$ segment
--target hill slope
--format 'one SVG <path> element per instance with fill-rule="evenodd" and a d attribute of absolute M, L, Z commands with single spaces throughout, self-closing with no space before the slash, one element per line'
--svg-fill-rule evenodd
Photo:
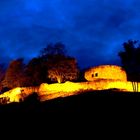
<path fill-rule="evenodd" d="M 135 99 L 136 99 L 134 104 L 133 102 L 133 106 L 140 106 L 140 100 L 139 102 L 140 93 L 118 92 L 120 91 L 110 90 L 103 90 L 105 91 L 100 91 L 88 92 L 80 94 L 62 98 L 63 97 L 54 99 L 42 102 L 39 101 L 37 95 L 38 94 L 34 94 L 28 97 L 27 97 L 25 101 L 20 103 L 12 103 L 5 105 L 1 105 L 0 108 L 0 112 L 25 112 L 30 112 L 57 113 L 66 112 L 70 113 L 77 112 L 93 112 L 97 110 L 102 110 L 107 109 L 111 111 L 111 109 L 113 106 L 115 110 L 116 107 L 123 108 L 128 108 L 132 106 L 132 100 Z"/>

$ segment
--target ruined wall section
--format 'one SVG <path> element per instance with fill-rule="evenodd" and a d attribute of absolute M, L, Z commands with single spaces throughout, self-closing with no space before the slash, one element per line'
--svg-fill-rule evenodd
<path fill-rule="evenodd" d="M 120 66 L 112 65 L 103 65 L 99 66 L 91 68 L 85 72 L 85 79 L 88 81 L 94 81 L 103 79 L 110 80 L 116 80 L 123 81 L 127 81 L 127 77 L 126 73 Z"/>

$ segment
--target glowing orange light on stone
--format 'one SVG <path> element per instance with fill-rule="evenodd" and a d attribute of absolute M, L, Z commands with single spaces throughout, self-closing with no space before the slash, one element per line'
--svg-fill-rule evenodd
<path fill-rule="evenodd" d="M 94 81 L 98 79 L 105 79 L 116 80 L 127 81 L 127 77 L 126 73 L 121 67 L 114 65 L 102 65 L 100 66 L 99 66 L 91 68 L 85 72 L 85 79 L 88 81 Z"/>
<path fill-rule="evenodd" d="M 93 90 L 98 90 L 113 89 L 115 88 L 121 90 L 119 91 L 124 91 L 133 92 L 133 89 L 132 82 L 127 81 L 127 79 L 125 71 L 120 68 L 122 67 L 116 66 L 112 66 L 108 65 L 106 66 L 101 66 L 93 68 L 90 69 L 85 72 L 85 78 L 89 81 L 85 82 L 81 82 L 77 83 L 71 82 L 60 83 L 50 84 L 44 83 L 42 84 L 38 87 L 18 87 L 9 91 L 5 92 L 5 93 L 0 95 L 0 98 L 6 98 L 10 99 L 6 102 L 8 103 L 13 102 L 20 102 L 21 98 L 23 100 L 25 100 L 23 99 L 34 92 L 37 92 L 39 97 L 40 97 L 40 101 L 43 101 L 52 99 L 60 97 L 64 97 L 73 95 L 78 94 L 82 91 Z M 138 83 L 138 86 L 140 86 L 140 83 Z M 138 89 L 138 92 L 140 92 L 140 89 Z"/>

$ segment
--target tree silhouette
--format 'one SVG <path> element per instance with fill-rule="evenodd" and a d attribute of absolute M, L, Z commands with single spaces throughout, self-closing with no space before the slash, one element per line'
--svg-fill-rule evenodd
<path fill-rule="evenodd" d="M 0 64 L 0 92 L 3 88 L 2 81 L 4 80 L 5 72 L 6 71 L 5 68 L 4 64 Z"/>
<path fill-rule="evenodd" d="M 138 91 L 138 83 L 140 80 L 140 43 L 139 45 L 138 41 L 134 40 L 128 40 L 127 42 L 123 43 L 124 51 L 119 52 L 118 54 L 121 59 L 122 64 L 124 69 L 126 70 L 128 79 L 130 81 L 132 81 L 132 83 L 134 91 Z"/>
<path fill-rule="evenodd" d="M 24 78 L 24 68 L 23 59 L 19 59 L 15 60 L 14 59 L 11 63 L 10 61 L 10 64 L 6 72 L 4 80 L 3 84 L 4 82 L 4 87 L 13 88 L 20 86 L 24 85 L 23 84 L 23 83 L 22 79 Z"/>
<path fill-rule="evenodd" d="M 40 51 L 40 57 L 46 59 L 53 59 L 54 57 L 54 60 L 56 56 L 60 56 L 58 57 L 62 56 L 66 56 L 66 49 L 64 44 L 60 42 L 58 42 L 54 44 L 51 43 L 47 45 L 49 46 L 47 46 Z"/>
<path fill-rule="evenodd" d="M 41 57 L 39 58 L 34 58 L 30 61 L 29 62 L 26 67 L 25 71 L 26 75 L 26 79 L 28 79 L 25 81 L 30 81 L 26 84 L 29 86 L 37 86 L 44 82 L 47 82 L 47 65 L 46 61 L 44 61 Z"/>
<path fill-rule="evenodd" d="M 40 58 L 43 58 L 47 63 L 48 72 L 47 70 L 48 78 L 52 81 L 56 81 L 60 83 L 65 81 L 68 80 L 77 80 L 79 72 L 76 59 L 72 57 L 67 56 L 66 54 L 66 50 L 65 45 L 60 42 L 59 42 L 55 44 L 49 44 L 48 46 L 41 50 Z"/>

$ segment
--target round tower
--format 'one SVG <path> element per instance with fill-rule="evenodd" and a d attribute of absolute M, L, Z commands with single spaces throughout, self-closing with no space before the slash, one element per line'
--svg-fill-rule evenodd
<path fill-rule="evenodd" d="M 94 67 L 89 69 L 86 71 L 84 76 L 87 81 L 93 81 L 102 79 L 109 80 L 116 80 L 123 81 L 127 81 L 127 77 L 126 73 L 122 68 L 122 67 L 114 65 L 102 65 L 100 66 Z"/>

